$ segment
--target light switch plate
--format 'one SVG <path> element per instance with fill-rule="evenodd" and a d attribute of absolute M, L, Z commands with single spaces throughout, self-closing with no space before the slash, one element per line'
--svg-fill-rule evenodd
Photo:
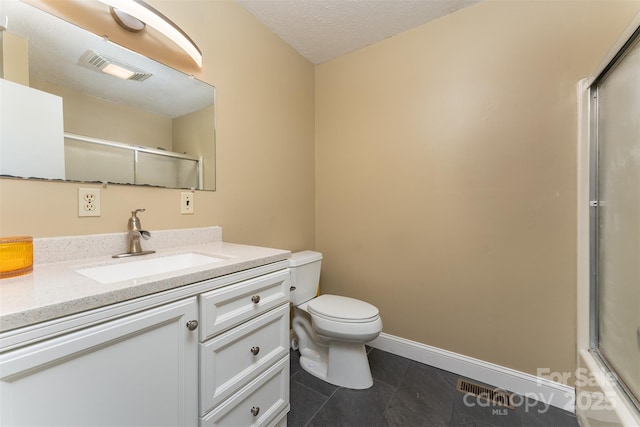
<path fill-rule="evenodd" d="M 194 193 L 192 192 L 181 192 L 181 214 L 193 214 L 194 212 Z"/>

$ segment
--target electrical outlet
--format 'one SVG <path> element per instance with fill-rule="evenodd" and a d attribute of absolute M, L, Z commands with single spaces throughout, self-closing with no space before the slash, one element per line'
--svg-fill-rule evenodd
<path fill-rule="evenodd" d="M 193 214 L 194 212 L 194 193 L 192 192 L 181 192 L 181 214 Z"/>
<path fill-rule="evenodd" d="M 78 216 L 83 217 L 91 216 L 92 217 L 97 217 L 101 216 L 100 192 L 100 188 L 78 188 Z"/>

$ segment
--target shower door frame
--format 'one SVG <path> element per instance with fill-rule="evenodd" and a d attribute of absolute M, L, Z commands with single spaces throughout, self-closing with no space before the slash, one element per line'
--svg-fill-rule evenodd
<path fill-rule="evenodd" d="M 587 90 L 589 102 L 589 155 L 590 159 L 589 172 L 589 235 L 590 272 L 589 277 L 590 288 L 589 297 L 590 304 L 589 311 L 589 348 L 592 353 L 606 369 L 629 400 L 635 407 L 640 414 L 640 396 L 635 396 L 618 375 L 613 367 L 599 349 L 600 338 L 599 323 L 600 316 L 598 263 L 599 259 L 599 209 L 600 205 L 599 178 L 599 154 L 600 150 L 599 131 L 599 86 L 615 69 L 618 64 L 630 50 L 640 44 L 640 27 L 638 27 L 617 52 L 604 68 L 590 84 Z"/>
<path fill-rule="evenodd" d="M 638 13 L 589 78 L 581 80 L 577 86 L 578 110 L 577 149 L 577 276 L 577 370 L 574 377 L 576 381 L 576 413 L 582 426 L 600 425 L 602 421 L 612 422 L 611 425 L 632 426 L 637 427 L 640 423 L 640 411 L 635 400 L 630 398 L 619 383 L 608 381 L 605 374 L 610 371 L 605 362 L 594 349 L 598 343 L 598 306 L 596 282 L 597 272 L 597 215 L 598 194 L 597 183 L 597 119 L 596 86 L 611 69 L 640 31 L 640 13 Z M 592 398 L 599 395 L 604 396 L 604 407 L 588 403 L 602 403 Z M 590 384 L 580 384 L 580 378 L 589 378 Z"/>

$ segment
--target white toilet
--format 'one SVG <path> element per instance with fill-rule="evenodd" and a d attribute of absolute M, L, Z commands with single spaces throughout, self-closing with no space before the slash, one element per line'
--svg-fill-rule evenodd
<path fill-rule="evenodd" d="M 293 329 L 297 337 L 297 345 L 300 352 L 300 365 L 307 372 L 331 384 L 353 389 L 365 389 L 371 387 L 373 382 L 364 343 L 375 339 L 382 331 L 382 324 L 377 307 L 356 299 L 333 295 L 325 295 L 317 296 L 318 291 L 322 254 L 314 251 L 303 251 L 292 254 L 290 259 L 291 281 L 291 301 L 294 306 Z"/>

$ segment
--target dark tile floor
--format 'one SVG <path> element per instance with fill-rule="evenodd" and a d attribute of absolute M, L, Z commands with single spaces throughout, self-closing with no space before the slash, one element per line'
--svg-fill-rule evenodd
<path fill-rule="evenodd" d="M 486 402 L 462 393 L 456 390 L 458 375 L 376 349 L 370 349 L 369 358 L 374 384 L 369 390 L 350 390 L 326 383 L 312 376 L 300 368 L 298 351 L 291 351 L 291 373 L 290 392 L 291 410 L 288 415 L 288 427 L 317 426 L 340 427 L 376 426 L 385 427 L 414 427 L 418 426 L 435 427 L 462 427 L 578 427 L 574 414 L 532 400 L 514 399 L 515 409 L 508 409 L 502 406 L 487 406 Z"/>

